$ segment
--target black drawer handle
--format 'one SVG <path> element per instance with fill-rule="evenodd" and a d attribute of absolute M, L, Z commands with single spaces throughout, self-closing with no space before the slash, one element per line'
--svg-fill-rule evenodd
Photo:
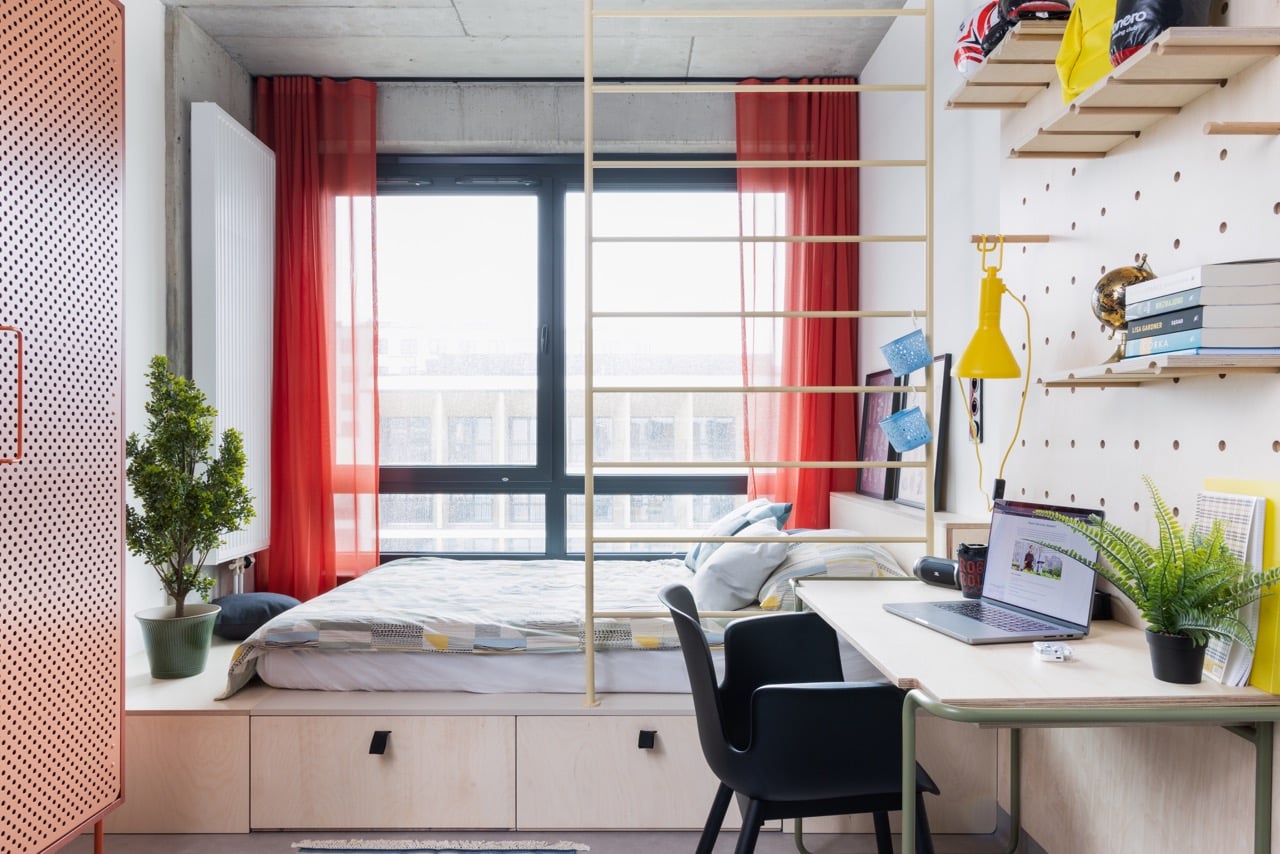
<path fill-rule="evenodd" d="M 650 750 L 655 748 L 657 731 L 651 730 L 640 730 L 638 740 L 638 749 L 643 749 Z"/>
<path fill-rule="evenodd" d="M 391 731 L 375 731 L 370 744 L 369 751 L 370 755 L 381 755 L 385 753 Z"/>

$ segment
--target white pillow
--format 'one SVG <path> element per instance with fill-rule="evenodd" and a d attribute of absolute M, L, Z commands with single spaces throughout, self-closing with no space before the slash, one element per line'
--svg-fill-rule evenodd
<path fill-rule="evenodd" d="M 701 562 L 689 586 L 699 610 L 712 611 L 737 610 L 753 603 L 763 582 L 787 555 L 788 543 L 780 542 L 727 542 L 722 544 Z M 734 535 L 742 537 L 776 536 L 780 533 L 776 519 L 768 518 L 753 523 Z"/>
<path fill-rule="evenodd" d="M 767 610 L 797 610 L 791 581 L 797 578 L 822 574 L 840 577 L 871 577 L 902 576 L 907 574 L 893 557 L 881 545 L 872 543 L 837 543 L 810 541 L 798 541 L 789 545 L 788 554 L 764 581 L 757 595 L 761 608 Z M 831 529 L 827 533 L 833 536 L 859 536 L 858 531 Z M 810 531 L 804 535 L 810 537 L 823 532 Z"/>

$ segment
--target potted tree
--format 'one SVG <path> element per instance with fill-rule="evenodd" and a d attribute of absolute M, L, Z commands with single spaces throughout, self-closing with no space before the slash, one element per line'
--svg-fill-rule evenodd
<path fill-rule="evenodd" d="M 126 507 L 126 540 L 129 551 L 145 559 L 156 571 L 173 604 L 138 612 L 152 675 L 157 678 L 177 678 L 203 672 L 219 607 L 206 602 L 214 581 L 201 570 L 210 552 L 223 543 L 223 534 L 241 529 L 254 515 L 251 494 L 243 482 L 245 461 L 242 439 L 237 430 L 225 429 L 214 456 L 215 410 L 194 383 L 169 371 L 166 357 L 157 354 L 150 362 L 147 439 L 131 433 L 126 440 L 126 479 L 139 506 Z M 186 603 L 191 592 L 199 593 L 204 603 Z"/>
<path fill-rule="evenodd" d="M 1149 477 L 1142 478 L 1150 494 L 1159 535 L 1154 545 L 1117 525 L 1094 516 L 1087 522 L 1050 511 L 1038 511 L 1041 515 L 1061 521 L 1085 536 L 1099 551 L 1098 561 L 1091 561 L 1074 551 L 1052 543 L 1040 543 L 1092 567 L 1134 603 L 1146 622 L 1154 676 L 1162 681 L 1189 684 L 1200 682 L 1206 645 L 1211 638 L 1221 638 L 1254 649 L 1253 630 L 1239 616 L 1242 608 L 1257 601 L 1280 577 L 1280 567 L 1255 573 L 1229 549 L 1221 523 L 1217 521 L 1208 534 L 1185 533 Z"/>

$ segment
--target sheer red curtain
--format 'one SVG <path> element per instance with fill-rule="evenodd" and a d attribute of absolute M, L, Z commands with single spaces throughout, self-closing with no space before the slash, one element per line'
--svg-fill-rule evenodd
<path fill-rule="evenodd" d="M 736 97 L 737 155 L 739 161 L 789 160 L 844 161 L 858 158 L 857 94 L 845 91 L 789 91 L 792 85 L 851 85 L 852 78 L 777 80 L 777 92 L 739 92 Z M 738 169 L 741 229 L 744 237 L 857 235 L 858 231 L 858 170 L 850 167 L 818 166 Z M 742 255 L 742 306 L 747 311 L 842 311 L 858 309 L 858 248 L 854 242 L 776 242 L 744 241 Z M 747 385 L 856 386 L 856 319 L 802 317 L 743 321 L 743 369 Z M 856 460 L 855 396 L 846 392 L 744 394 L 747 460 L 824 462 Z M 854 469 L 813 468 L 752 469 L 750 493 L 793 503 L 791 527 L 829 527 L 829 492 L 854 487 Z"/>
<path fill-rule="evenodd" d="M 377 565 L 377 343 L 374 251 L 376 180 L 376 85 L 370 82 L 289 77 L 256 79 L 255 125 L 258 135 L 276 154 L 276 277 L 271 464 L 270 547 L 257 565 L 257 586 L 305 600 L 334 587 L 341 578 L 357 575 Z"/>

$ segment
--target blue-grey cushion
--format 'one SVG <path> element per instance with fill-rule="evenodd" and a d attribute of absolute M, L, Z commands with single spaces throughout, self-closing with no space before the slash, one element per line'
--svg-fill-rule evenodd
<path fill-rule="evenodd" d="M 765 519 L 775 520 L 777 529 L 783 528 L 792 510 L 792 503 L 776 503 L 767 498 L 761 497 L 734 509 L 716 521 L 704 532 L 704 536 L 713 537 L 724 537 L 733 536 L 755 522 Z M 700 542 L 694 544 L 686 554 L 685 565 L 695 573 L 701 564 L 724 543 L 712 542 Z"/>
<path fill-rule="evenodd" d="M 298 599 L 284 594 L 265 592 L 231 594 L 214 599 L 212 603 L 220 606 L 221 610 L 216 619 L 213 631 L 219 637 L 230 640 L 244 640 L 274 616 L 301 603 Z"/>

